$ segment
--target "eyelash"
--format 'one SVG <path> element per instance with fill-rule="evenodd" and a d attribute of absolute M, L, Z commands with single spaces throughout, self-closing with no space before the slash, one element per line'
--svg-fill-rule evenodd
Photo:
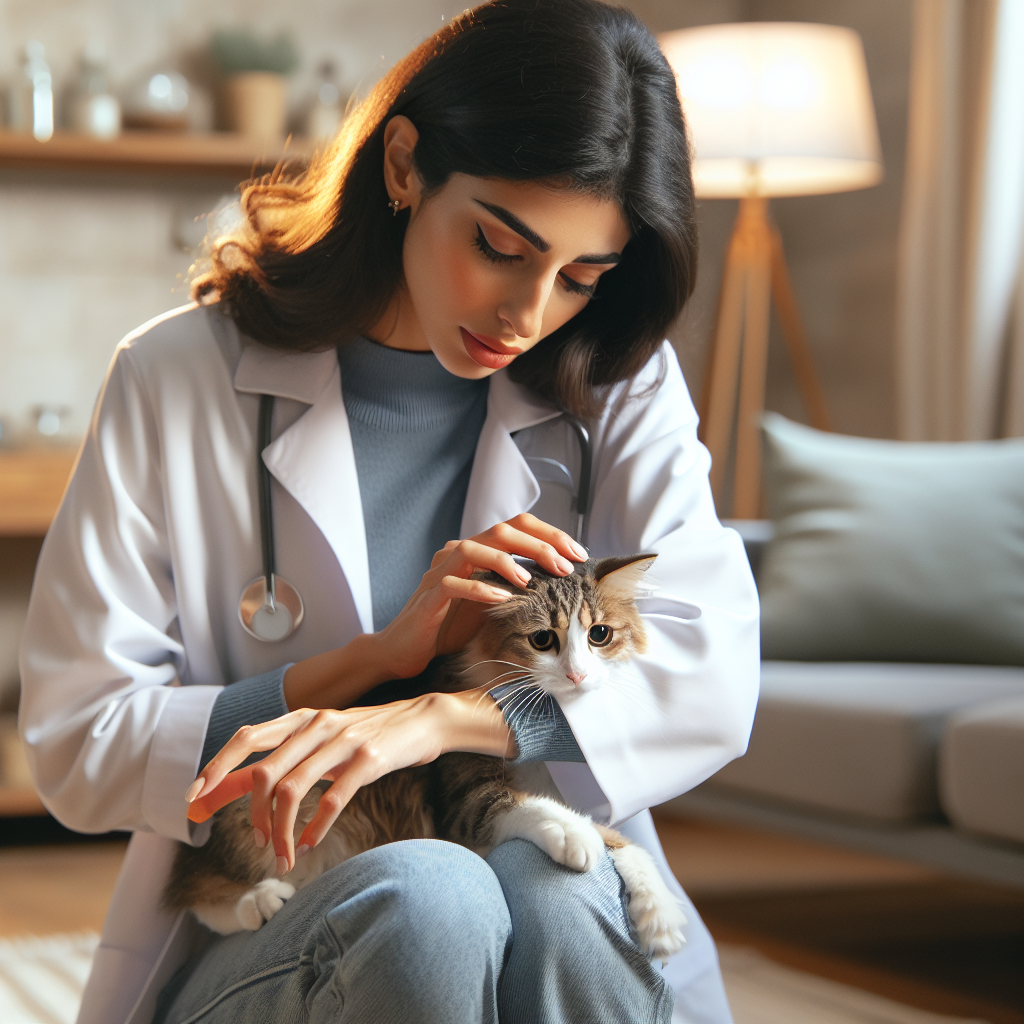
<path fill-rule="evenodd" d="M 473 244 L 487 260 L 495 264 L 506 265 L 522 261 L 522 256 L 502 253 L 492 247 L 488 242 L 479 224 L 477 224 L 477 235 Z M 584 285 L 563 274 L 559 274 L 560 279 L 567 291 L 590 298 L 594 296 L 596 285 Z"/>

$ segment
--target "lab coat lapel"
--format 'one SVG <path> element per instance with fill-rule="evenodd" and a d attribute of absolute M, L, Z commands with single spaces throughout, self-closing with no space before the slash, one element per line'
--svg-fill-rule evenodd
<path fill-rule="evenodd" d="M 560 410 L 536 397 L 524 387 L 511 381 L 505 371 L 500 371 L 490 377 L 487 414 L 476 451 L 462 519 L 461 537 L 470 537 L 530 509 L 540 495 L 540 485 L 511 436 L 516 432 L 560 415 Z"/>
<path fill-rule="evenodd" d="M 279 352 L 258 346 L 248 346 L 235 374 L 235 388 L 248 392 L 273 394 L 309 403 L 311 407 L 264 451 L 264 461 L 272 474 L 302 506 L 326 538 L 339 561 L 352 594 L 363 631 L 373 630 L 372 607 L 365 531 L 352 438 L 342 396 L 339 368 L 334 350 L 322 353 L 298 354 Z"/>

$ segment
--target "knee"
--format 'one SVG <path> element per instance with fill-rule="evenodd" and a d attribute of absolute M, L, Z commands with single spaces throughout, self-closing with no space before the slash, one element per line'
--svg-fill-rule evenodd
<path fill-rule="evenodd" d="M 406 936 L 401 940 L 431 944 L 443 943 L 453 949 L 480 943 L 502 945 L 511 937 L 511 923 L 502 889 L 494 873 L 484 860 L 463 847 L 439 840 L 411 840 L 385 845 L 346 862 L 361 874 L 359 899 L 368 913 L 392 936 Z M 351 915 L 351 904 L 346 904 L 345 913 Z"/>
<path fill-rule="evenodd" d="M 526 840 L 512 840 L 496 848 L 487 859 L 502 887 L 510 914 L 517 943 L 526 938 L 532 945 L 558 945 L 571 935 L 586 943 L 589 935 L 596 941 L 607 932 L 608 926 L 628 937 L 629 925 L 622 903 L 620 879 L 608 858 L 588 872 L 580 873 L 556 863 L 542 850 Z"/>

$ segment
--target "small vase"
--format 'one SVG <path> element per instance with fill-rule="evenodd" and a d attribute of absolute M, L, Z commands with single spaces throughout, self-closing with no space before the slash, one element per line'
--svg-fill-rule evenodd
<path fill-rule="evenodd" d="M 286 125 L 287 103 L 286 80 L 283 75 L 267 72 L 246 72 L 229 76 L 224 83 L 224 109 L 225 119 L 229 128 L 261 143 L 277 143 L 283 139 Z"/>

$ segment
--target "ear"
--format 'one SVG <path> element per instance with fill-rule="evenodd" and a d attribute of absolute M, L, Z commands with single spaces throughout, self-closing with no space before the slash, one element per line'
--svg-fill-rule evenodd
<path fill-rule="evenodd" d="M 627 557 L 611 557 L 600 560 L 595 567 L 594 573 L 599 589 L 615 597 L 631 599 L 635 596 L 637 587 L 643 575 L 654 562 L 657 556 L 652 554 L 641 554 Z"/>
<path fill-rule="evenodd" d="M 414 214 L 422 197 L 422 181 L 416 169 L 413 155 L 418 139 L 418 130 L 409 118 L 399 115 L 392 118 L 384 129 L 384 173 L 386 189 L 391 200 L 399 200 L 399 209 L 410 208 Z"/>

